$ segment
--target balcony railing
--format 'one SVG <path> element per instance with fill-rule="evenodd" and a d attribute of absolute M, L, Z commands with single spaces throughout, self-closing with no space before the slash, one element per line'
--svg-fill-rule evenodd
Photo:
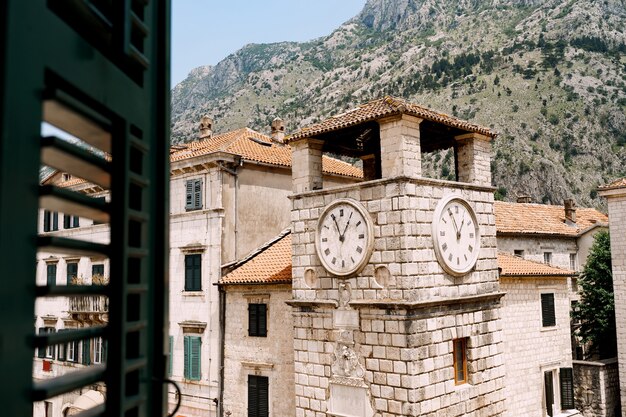
<path fill-rule="evenodd" d="M 69 298 L 68 312 L 75 320 L 84 321 L 108 322 L 109 302 L 108 297 L 104 296 L 74 296 Z"/>

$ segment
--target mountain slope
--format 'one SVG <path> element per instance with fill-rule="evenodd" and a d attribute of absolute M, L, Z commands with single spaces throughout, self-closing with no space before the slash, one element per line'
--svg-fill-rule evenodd
<path fill-rule="evenodd" d="M 535 201 L 558 203 L 571 195 L 582 205 L 602 205 L 595 192 L 597 186 L 619 176 L 626 176 L 626 33 L 626 0 L 570 0 L 566 1 L 518 0 L 369 0 L 361 13 L 327 36 L 305 43 L 250 44 L 213 66 L 194 69 L 172 92 L 172 136 L 174 142 L 193 140 L 200 116 L 211 115 L 219 132 L 246 126 L 265 131 L 274 117 L 281 116 L 291 130 L 385 94 L 395 95 L 493 128 L 501 133 L 494 145 L 494 185 L 499 187 L 498 196 L 513 200 L 517 194 L 529 194 Z M 451 152 L 427 156 L 423 164 L 432 176 L 447 178 L 452 170 Z"/>

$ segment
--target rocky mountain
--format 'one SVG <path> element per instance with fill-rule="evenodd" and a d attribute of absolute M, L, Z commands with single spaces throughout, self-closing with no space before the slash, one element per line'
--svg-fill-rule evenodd
<path fill-rule="evenodd" d="M 498 188 L 497 197 L 510 200 L 521 194 L 533 196 L 533 201 L 560 204 L 565 197 L 573 196 L 580 205 L 602 207 L 595 188 L 617 177 L 626 175 L 626 0 L 369 0 L 360 13 L 327 36 L 304 43 L 249 44 L 216 65 L 196 68 L 172 91 L 172 140 L 177 143 L 195 139 L 199 118 L 206 113 L 214 118 L 217 132 L 245 126 L 267 132 L 271 120 L 280 115 L 291 131 L 387 93 L 490 127 L 501 133 L 494 144 L 494 183 Z M 426 156 L 423 163 L 433 177 L 449 178 L 454 157 L 450 151 Z"/>

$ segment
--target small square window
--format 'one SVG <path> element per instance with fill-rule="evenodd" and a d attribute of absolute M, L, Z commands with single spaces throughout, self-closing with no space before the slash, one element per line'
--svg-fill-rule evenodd
<path fill-rule="evenodd" d="M 514 250 L 514 255 L 521 258 L 524 258 L 524 250 L 519 249 L 515 249 L 517 250 Z"/>
<path fill-rule="evenodd" d="M 544 263 L 551 265 L 552 261 L 552 252 L 544 252 Z"/>
<path fill-rule="evenodd" d="M 454 375 L 455 385 L 467 383 L 467 338 L 462 338 L 453 340 L 453 347 L 454 369 Z"/>

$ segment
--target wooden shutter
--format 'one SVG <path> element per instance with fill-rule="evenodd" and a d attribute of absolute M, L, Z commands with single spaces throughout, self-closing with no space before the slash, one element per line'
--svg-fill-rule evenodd
<path fill-rule="evenodd" d="M 66 359 L 66 345 L 64 344 L 59 344 L 58 347 L 58 355 L 57 357 L 59 361 L 65 361 Z M 57 332 L 61 333 L 66 331 L 66 329 L 59 329 L 59 331 Z"/>
<path fill-rule="evenodd" d="M 249 314 L 248 321 L 249 326 L 248 333 L 249 331 L 249 336 L 256 336 L 257 334 L 258 322 L 257 316 L 258 318 L 258 309 L 256 308 L 257 304 L 249 304 L 248 309 Z"/>
<path fill-rule="evenodd" d="M 190 350 L 190 336 L 184 336 L 184 378 L 186 379 L 190 379 L 190 357 L 191 359 Z"/>
<path fill-rule="evenodd" d="M 186 183 L 186 209 L 193 209 L 193 180 L 187 180 Z"/>
<path fill-rule="evenodd" d="M 194 290 L 199 291 L 202 289 L 201 280 L 201 254 L 193 255 L 192 262 L 192 282 Z"/>
<path fill-rule="evenodd" d="M 193 208 L 198 209 L 202 208 L 202 180 L 197 178 L 194 182 L 194 195 Z"/>
<path fill-rule="evenodd" d="M 72 227 L 77 228 L 75 227 L 79 227 L 79 216 L 73 216 L 73 220 Z"/>
<path fill-rule="evenodd" d="M 78 273 L 78 264 L 76 263 L 67 263 L 67 285 L 72 285 L 72 281 L 71 283 L 73 277 L 77 277 Z"/>
<path fill-rule="evenodd" d="M 59 220 L 58 212 L 53 212 L 52 215 L 52 229 L 53 231 L 57 231 L 59 229 L 58 218 Z"/>
<path fill-rule="evenodd" d="M 56 284 L 56 276 L 57 268 L 56 264 L 47 264 L 47 285 L 50 286 L 55 286 Z"/>
<path fill-rule="evenodd" d="M 543 327 L 554 326 L 556 325 L 556 323 L 554 297 L 554 293 L 548 293 L 544 294 L 541 294 L 541 299 L 542 321 Z"/>
<path fill-rule="evenodd" d="M 545 403 L 547 414 L 551 417 L 553 416 L 554 392 L 553 381 L 553 376 L 552 371 L 545 371 L 544 374 L 544 383 Z"/>
<path fill-rule="evenodd" d="M 50 231 L 51 216 L 51 212 L 47 210 L 45 210 L 43 216 L 43 231 L 46 232 Z"/>
<path fill-rule="evenodd" d="M 201 374 L 201 338 L 195 336 L 190 338 L 190 379 L 195 380 L 200 380 Z"/>
<path fill-rule="evenodd" d="M 574 396 L 573 369 L 571 368 L 560 368 L 559 377 L 560 375 L 560 389 L 561 405 L 561 409 L 565 410 L 568 409 L 575 409 Z"/>
<path fill-rule="evenodd" d="M 82 341 L 82 362 L 80 362 L 84 365 L 90 365 L 91 363 L 91 341 L 90 339 L 86 339 Z"/>
<path fill-rule="evenodd" d="M 71 216 L 67 215 L 64 215 L 63 217 L 63 221 L 64 227 L 65 229 L 69 229 L 71 226 Z"/>
<path fill-rule="evenodd" d="M 172 376 L 173 366 L 173 336 L 169 336 L 169 349 L 168 368 L 168 376 Z"/>
<path fill-rule="evenodd" d="M 248 375 L 248 417 L 269 417 L 268 377 L 252 375 Z"/>
<path fill-rule="evenodd" d="M 45 356 L 45 352 L 46 348 L 45 347 L 42 347 L 38 348 L 38 355 L 36 355 L 40 358 L 44 358 Z M 38 329 L 38 333 L 41 335 L 46 333 L 46 328 L 44 327 L 42 327 Z"/>
<path fill-rule="evenodd" d="M 259 336 L 263 336 L 263 337 L 267 336 L 267 308 L 266 304 L 258 304 L 258 311 L 257 318 L 258 328 L 257 335 Z"/>

